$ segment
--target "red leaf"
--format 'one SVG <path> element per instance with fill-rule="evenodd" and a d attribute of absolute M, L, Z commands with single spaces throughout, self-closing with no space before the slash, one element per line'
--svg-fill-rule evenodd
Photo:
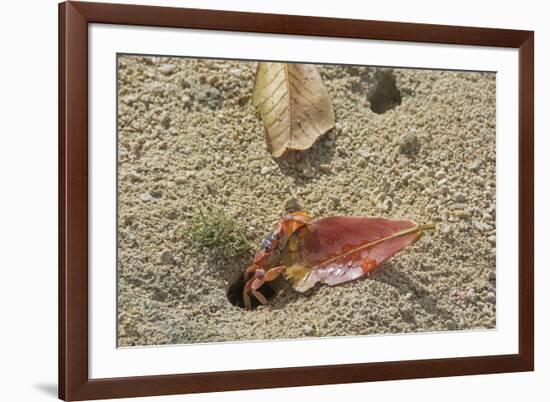
<path fill-rule="evenodd" d="M 289 241 L 289 250 L 284 257 L 287 268 L 285 274 L 297 291 L 305 292 L 319 282 L 332 285 L 343 283 L 357 279 L 367 274 L 404 247 L 419 239 L 424 229 L 433 228 L 433 225 L 418 226 L 415 222 L 407 220 L 393 220 L 371 217 L 329 217 L 315 220 L 308 225 L 298 229 Z"/>

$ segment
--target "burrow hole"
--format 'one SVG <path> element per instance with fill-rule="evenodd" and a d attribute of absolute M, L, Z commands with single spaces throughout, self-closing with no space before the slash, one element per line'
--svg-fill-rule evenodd
<path fill-rule="evenodd" d="M 243 292 L 244 286 L 244 280 L 242 274 L 241 274 L 230 282 L 227 293 L 227 297 L 229 301 L 232 305 L 244 308 Z M 260 287 L 259 290 L 268 300 L 272 299 L 275 295 L 275 290 L 267 283 L 266 283 Z M 253 309 L 261 304 L 255 297 L 251 296 L 251 301 Z"/>
<path fill-rule="evenodd" d="M 373 87 L 368 93 L 367 98 L 370 103 L 371 110 L 377 114 L 381 114 L 400 105 L 402 99 L 401 94 L 396 85 L 396 81 L 392 71 L 384 70 L 376 72 L 375 76 L 375 82 Z"/>

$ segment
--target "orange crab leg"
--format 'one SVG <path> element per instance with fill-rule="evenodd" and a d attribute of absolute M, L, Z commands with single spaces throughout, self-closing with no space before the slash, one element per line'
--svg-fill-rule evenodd
<path fill-rule="evenodd" d="M 280 266 L 276 267 L 270 269 L 266 271 L 264 280 L 267 282 L 275 280 L 278 277 L 283 273 L 286 268 L 285 264 Z"/>
<path fill-rule="evenodd" d="M 258 291 L 252 288 L 251 291 L 254 296 L 263 304 L 267 304 L 268 302 L 268 300 Z"/>
<path fill-rule="evenodd" d="M 244 279 L 244 281 L 248 281 L 249 278 L 251 273 L 253 275 L 256 270 L 261 267 L 254 264 L 253 264 L 245 270 L 243 275 Z"/>
<path fill-rule="evenodd" d="M 287 266 L 282 265 L 277 267 L 272 268 L 263 273 L 258 277 L 254 277 L 247 281 L 244 287 L 243 292 L 243 300 L 246 308 L 249 309 L 251 308 L 251 301 L 250 297 L 249 292 L 253 294 L 262 304 L 266 304 L 269 302 L 262 293 L 257 290 L 266 282 L 273 281 L 283 273 Z"/>
<path fill-rule="evenodd" d="M 246 309 L 250 310 L 252 306 L 251 303 L 251 299 L 248 293 L 249 293 L 252 279 L 247 282 L 246 283 L 243 289 L 243 301 Z"/>

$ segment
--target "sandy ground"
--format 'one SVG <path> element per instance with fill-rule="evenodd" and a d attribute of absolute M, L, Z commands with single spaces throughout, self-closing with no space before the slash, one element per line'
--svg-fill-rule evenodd
<path fill-rule="evenodd" d="M 481 73 L 331 66 L 318 66 L 332 99 L 338 126 L 318 141 L 310 150 L 275 161 L 266 150 L 263 125 L 251 100 L 256 62 L 247 62 L 123 56 L 119 60 L 119 245 L 118 288 L 119 344 L 123 346 L 266 339 L 494 328 L 496 324 L 495 293 L 495 74 Z M 439 223 L 438 229 L 396 255 L 367 278 L 335 287 L 319 286 L 303 295 L 295 292 L 282 279 L 274 286 L 279 294 L 268 304 L 250 312 L 232 305 L 225 296 L 229 285 L 252 261 L 253 250 L 236 259 L 194 253 L 189 247 L 185 236 L 191 218 L 201 205 L 220 208 L 246 225 L 251 243 L 258 244 L 283 212 L 300 208 L 318 217 L 334 215 L 371 215 Z"/>

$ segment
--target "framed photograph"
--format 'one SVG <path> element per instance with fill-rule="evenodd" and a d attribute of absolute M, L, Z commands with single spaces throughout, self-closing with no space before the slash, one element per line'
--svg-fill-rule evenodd
<path fill-rule="evenodd" d="M 533 226 L 534 32 L 526 31 L 97 3 L 64 2 L 59 7 L 59 397 L 65 401 L 388 380 L 534 370 Z"/>

